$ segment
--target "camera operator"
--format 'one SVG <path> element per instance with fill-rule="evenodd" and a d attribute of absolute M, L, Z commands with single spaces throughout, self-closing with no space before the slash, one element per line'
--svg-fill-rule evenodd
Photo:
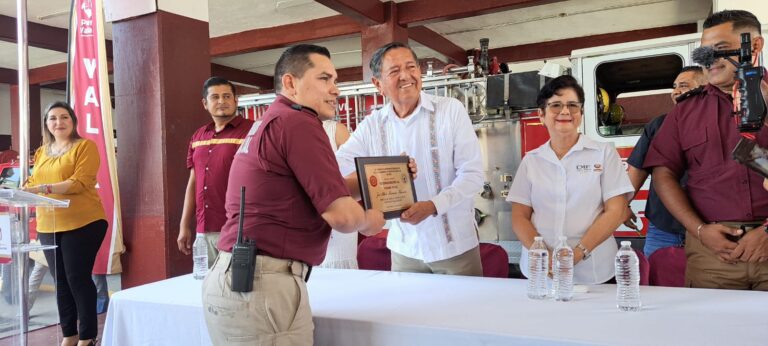
<path fill-rule="evenodd" d="M 686 272 L 686 286 L 705 288 L 747 289 L 768 291 L 768 244 L 768 234 L 763 224 L 768 216 L 768 192 L 764 191 L 762 177 L 731 159 L 731 152 L 741 137 L 732 113 L 733 103 L 732 93 L 737 68 L 725 59 L 719 58 L 707 68 L 708 85 L 698 93 L 693 93 L 678 103 L 668 116 L 652 144 L 644 164 L 645 169 L 652 169 L 657 192 L 670 211 L 685 227 L 688 233 L 686 240 L 687 267 Z M 752 56 L 758 54 L 763 48 L 764 44 L 759 21 L 752 13 L 739 10 L 727 10 L 712 14 L 706 19 L 701 39 L 701 46 L 711 46 L 715 51 L 740 49 L 740 34 L 750 32 L 752 39 Z M 768 146 L 768 129 L 763 128 L 754 134 L 756 142 L 762 147 Z M 688 172 L 687 194 L 679 185 L 679 178 L 684 171 Z M 768 85 L 763 81 L 763 97 Z"/>

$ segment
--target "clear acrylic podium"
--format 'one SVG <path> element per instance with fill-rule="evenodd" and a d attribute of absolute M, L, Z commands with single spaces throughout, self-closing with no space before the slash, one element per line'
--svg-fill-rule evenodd
<path fill-rule="evenodd" d="M 0 267 L 2 267 L 2 287 L 0 287 L 0 333 L 6 341 L 10 338 L 10 344 L 26 346 L 29 318 L 28 302 L 29 298 L 29 252 L 45 250 L 55 251 L 56 245 L 47 246 L 30 244 L 29 216 L 32 206 L 38 211 L 52 211 L 52 208 L 69 207 L 69 200 L 58 200 L 31 193 L 9 189 L 0 189 Z M 55 272 L 54 264 L 50 262 L 52 272 Z"/>

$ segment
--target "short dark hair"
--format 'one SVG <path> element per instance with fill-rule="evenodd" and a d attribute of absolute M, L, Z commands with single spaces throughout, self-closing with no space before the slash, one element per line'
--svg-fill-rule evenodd
<path fill-rule="evenodd" d="M 376 50 L 372 56 L 369 65 L 370 68 L 374 77 L 381 78 L 381 70 L 382 60 L 385 54 L 390 50 L 398 48 L 405 48 L 409 50 L 413 56 L 418 63 L 418 59 L 416 54 L 411 47 L 404 43 L 400 42 L 392 42 L 385 45 Z"/>
<path fill-rule="evenodd" d="M 690 65 L 682 68 L 678 75 L 683 73 L 688 72 L 702 73 L 704 72 L 702 67 L 700 66 L 694 65 Z"/>
<path fill-rule="evenodd" d="M 208 92 L 208 88 L 213 86 L 226 85 L 230 86 L 233 96 L 236 96 L 236 88 L 233 83 L 226 79 L 217 76 L 213 76 L 208 79 L 204 82 L 202 93 L 203 99 L 207 98 Z"/>
<path fill-rule="evenodd" d="M 48 105 L 45 110 L 42 116 L 43 120 L 42 125 L 43 145 L 47 145 L 55 142 L 55 139 L 53 135 L 47 127 L 47 122 L 48 114 L 52 109 L 61 108 L 66 110 L 69 114 L 72 119 L 73 125 L 73 130 L 70 135 L 70 139 L 75 140 L 81 138 L 77 130 L 78 125 L 78 121 L 75 112 L 71 106 L 67 103 L 63 101 L 57 101 Z"/>
<path fill-rule="evenodd" d="M 274 81 L 275 91 L 279 93 L 282 89 L 282 76 L 289 73 L 299 78 L 303 76 L 306 70 L 313 67 L 310 57 L 311 54 L 320 54 L 330 59 L 331 55 L 328 49 L 321 46 L 309 44 L 299 44 L 288 48 L 282 53 L 275 66 Z"/>
<path fill-rule="evenodd" d="M 536 102 L 538 106 L 542 110 L 546 108 L 546 102 L 554 95 L 565 89 L 572 89 L 576 92 L 579 102 L 583 104 L 585 100 L 584 91 L 575 78 L 569 75 L 564 75 L 553 79 L 544 85 L 544 86 L 540 91 L 537 96 Z"/>
<path fill-rule="evenodd" d="M 755 15 L 750 12 L 742 10 L 724 10 L 719 12 L 714 13 L 707 17 L 703 24 L 703 28 L 706 29 L 726 23 L 732 23 L 733 29 L 736 30 L 746 28 L 756 29 L 758 33 L 761 33 L 761 26 L 760 22 Z"/>

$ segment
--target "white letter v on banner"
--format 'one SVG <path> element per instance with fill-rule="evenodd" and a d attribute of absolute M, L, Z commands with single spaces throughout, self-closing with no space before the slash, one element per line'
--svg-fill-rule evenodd
<path fill-rule="evenodd" d="M 89 79 L 93 79 L 94 78 L 94 74 L 97 64 L 96 59 L 94 59 L 84 58 L 83 60 Z"/>

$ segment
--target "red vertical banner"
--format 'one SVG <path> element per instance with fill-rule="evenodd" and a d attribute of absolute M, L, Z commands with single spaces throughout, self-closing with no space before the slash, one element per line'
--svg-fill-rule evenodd
<path fill-rule="evenodd" d="M 96 259 L 93 270 L 93 274 L 110 274 L 122 272 L 120 256 L 124 251 L 121 222 L 117 178 L 115 145 L 111 109 L 111 105 L 104 33 L 104 21 L 102 0 L 73 0 L 72 19 L 70 24 L 69 71 L 69 79 L 70 103 L 78 117 L 78 131 L 81 136 L 96 142 L 99 151 L 101 162 L 97 177 L 97 188 L 108 219 L 109 227 Z"/>

